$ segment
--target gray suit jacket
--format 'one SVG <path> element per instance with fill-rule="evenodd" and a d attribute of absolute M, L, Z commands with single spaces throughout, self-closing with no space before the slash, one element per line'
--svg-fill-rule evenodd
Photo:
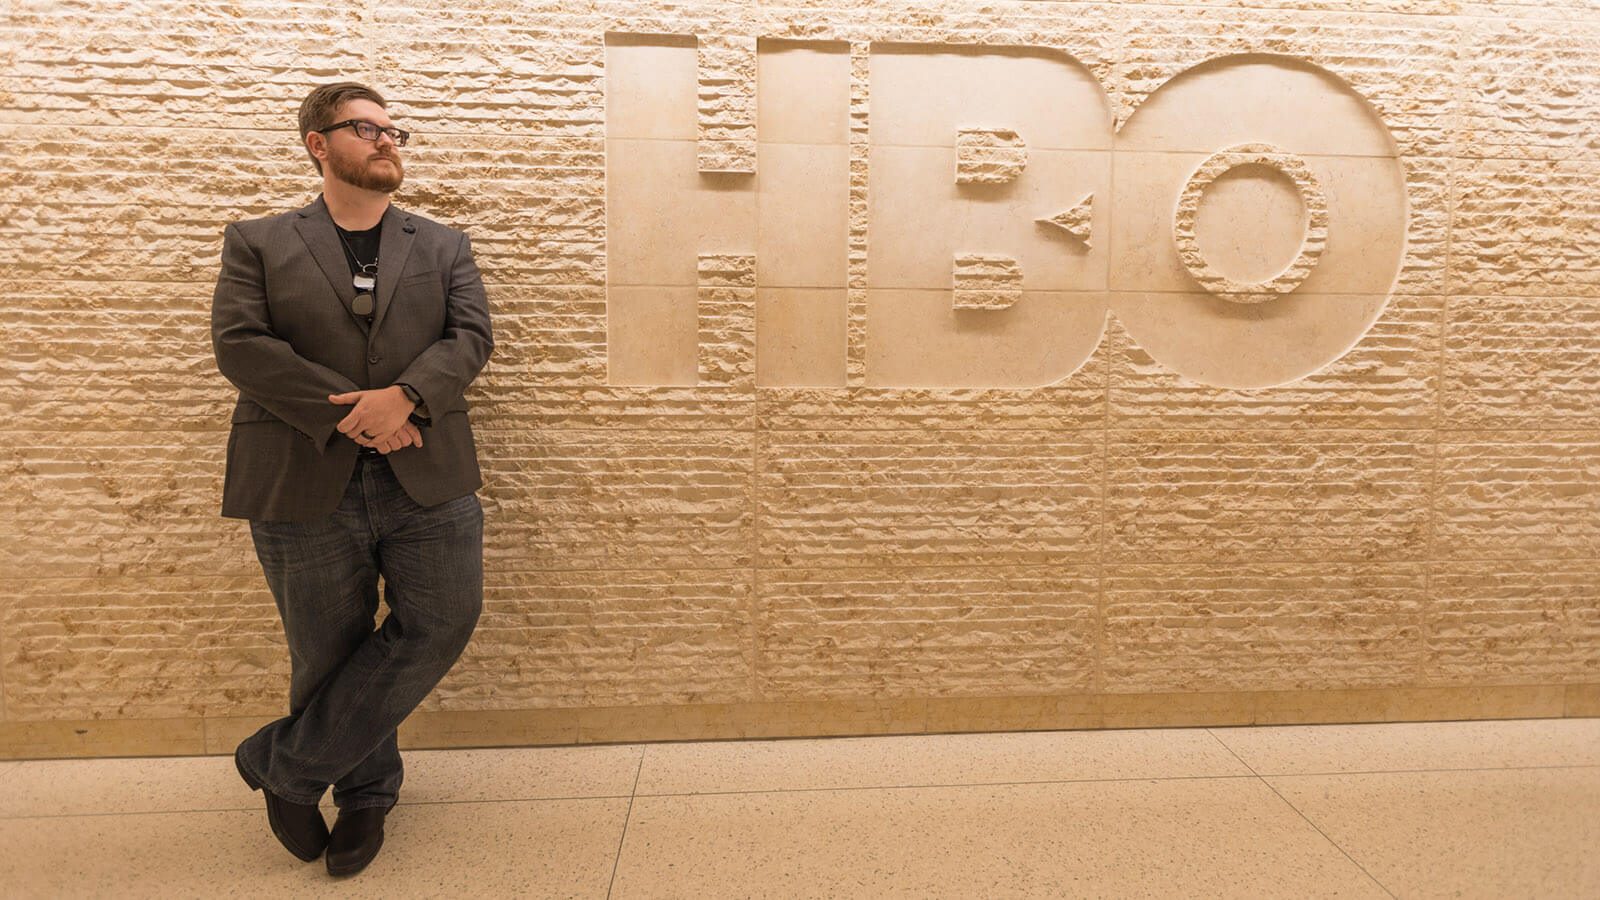
<path fill-rule="evenodd" d="M 423 447 L 407 447 L 387 455 L 398 480 L 415 501 L 426 507 L 476 491 L 482 484 L 463 392 L 485 364 L 493 345 L 485 290 L 465 233 L 390 206 L 383 217 L 374 321 L 370 327 L 349 309 L 356 294 L 341 244 L 322 197 L 301 210 L 226 226 L 221 271 L 212 301 L 212 338 L 218 369 L 239 391 L 228 442 L 222 516 L 300 522 L 324 517 L 336 509 L 353 470 L 359 446 L 334 428 L 352 409 L 328 402 L 329 394 L 408 383 L 419 393 L 432 424 L 422 428 Z"/>

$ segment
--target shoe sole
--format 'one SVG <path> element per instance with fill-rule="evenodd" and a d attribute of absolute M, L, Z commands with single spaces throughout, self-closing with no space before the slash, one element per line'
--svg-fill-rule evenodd
<path fill-rule="evenodd" d="M 305 862 L 313 862 L 321 856 L 321 852 L 314 854 L 308 854 L 296 846 L 293 841 L 288 838 L 272 808 L 272 803 L 266 803 L 269 825 L 275 837 L 291 854 Z M 244 769 L 236 751 L 234 758 L 237 769 L 241 777 L 252 790 L 265 792 L 263 785 L 255 779 Z"/>

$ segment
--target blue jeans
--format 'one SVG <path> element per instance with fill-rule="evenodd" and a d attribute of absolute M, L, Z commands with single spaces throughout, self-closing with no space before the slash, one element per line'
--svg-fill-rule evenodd
<path fill-rule="evenodd" d="M 404 492 L 385 457 L 361 457 L 337 510 L 324 520 L 307 523 L 251 520 L 255 548 L 283 622 L 291 659 L 290 715 L 267 724 L 238 746 L 238 763 L 272 793 L 295 803 L 317 804 L 331 784 L 335 804 L 342 810 L 394 805 L 404 776 L 395 730 L 453 666 L 470 639 L 482 608 L 482 507 L 474 493 L 430 507 L 419 506 Z M 381 574 L 389 614 L 380 628 L 373 629 Z"/>

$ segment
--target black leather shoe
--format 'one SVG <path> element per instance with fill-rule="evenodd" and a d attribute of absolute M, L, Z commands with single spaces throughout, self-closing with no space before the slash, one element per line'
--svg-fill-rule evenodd
<path fill-rule="evenodd" d="M 392 803 L 389 807 L 367 807 L 346 811 L 341 810 L 334 825 L 328 845 L 325 860 L 328 873 L 334 876 L 354 875 L 364 869 L 375 857 L 382 845 L 384 834 L 383 827 L 386 814 L 394 807 Z"/>
<path fill-rule="evenodd" d="M 234 758 L 239 774 L 252 790 L 259 790 L 264 794 L 269 824 L 273 833 L 283 846 L 299 859 L 308 862 L 315 861 L 328 845 L 330 833 L 318 806 L 295 803 L 280 797 L 267 790 L 244 769 L 236 750 Z"/>

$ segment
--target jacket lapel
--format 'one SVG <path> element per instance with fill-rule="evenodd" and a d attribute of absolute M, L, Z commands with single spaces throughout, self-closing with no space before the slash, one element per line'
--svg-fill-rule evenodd
<path fill-rule="evenodd" d="M 346 310 L 362 329 L 367 330 L 364 317 L 356 315 L 351 308 L 356 293 L 350 273 L 349 265 L 323 198 L 319 195 L 316 201 L 299 211 L 295 226 L 311 254 L 322 270 L 334 292 Z"/>
<path fill-rule="evenodd" d="M 372 329 L 374 335 L 383 323 L 391 304 L 413 243 L 416 229 L 409 216 L 391 204 L 385 211 L 380 239 L 377 304 Z"/>

